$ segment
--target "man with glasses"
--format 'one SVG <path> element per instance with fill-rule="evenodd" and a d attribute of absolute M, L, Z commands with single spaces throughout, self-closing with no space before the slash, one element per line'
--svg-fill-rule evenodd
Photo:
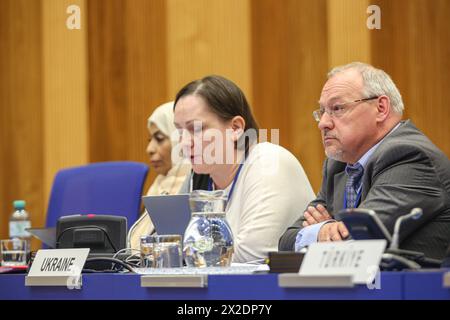
<path fill-rule="evenodd" d="M 403 104 L 401 95 L 390 77 L 384 71 L 359 62 L 335 68 L 328 75 L 328 79 L 323 88 L 319 102 L 319 108 L 313 112 L 314 119 L 318 122 L 327 159 L 324 162 L 322 187 L 316 199 L 310 203 L 299 220 L 284 233 L 279 242 L 280 251 L 298 250 L 314 242 L 340 241 L 349 238 L 349 233 L 344 224 L 333 219 L 333 215 L 342 209 L 359 207 L 374 210 L 390 232 L 394 229 L 395 220 L 401 215 L 408 213 L 412 208 L 419 207 L 423 209 L 422 219 L 408 221 L 401 227 L 400 248 L 422 252 L 429 257 L 439 259 L 443 258 L 450 239 L 450 161 L 427 137 L 414 126 L 410 120 L 402 121 Z"/>

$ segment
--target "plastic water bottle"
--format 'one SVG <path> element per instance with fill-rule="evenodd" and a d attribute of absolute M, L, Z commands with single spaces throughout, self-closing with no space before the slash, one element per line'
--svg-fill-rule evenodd
<path fill-rule="evenodd" d="M 15 212 L 14 210 L 12 214 L 9 221 L 9 237 L 12 239 L 17 238 L 30 241 L 31 236 L 26 230 L 27 228 L 31 228 L 31 223 L 29 213 L 25 209 L 26 202 L 23 200 L 17 200 L 13 202 Z"/>

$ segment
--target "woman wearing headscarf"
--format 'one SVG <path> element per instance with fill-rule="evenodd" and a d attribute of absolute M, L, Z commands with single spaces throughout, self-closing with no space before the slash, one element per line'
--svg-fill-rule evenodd
<path fill-rule="evenodd" d="M 147 195 L 177 194 L 191 169 L 189 162 L 184 160 L 176 153 L 177 133 L 174 123 L 173 102 L 169 102 L 158 107 L 148 119 L 149 141 L 146 151 L 149 155 L 151 168 L 158 174 L 153 183 L 148 190 Z M 154 226 L 146 210 L 142 215 L 130 229 L 129 236 L 129 246 L 134 249 L 140 249 L 140 237 L 154 232 Z"/>

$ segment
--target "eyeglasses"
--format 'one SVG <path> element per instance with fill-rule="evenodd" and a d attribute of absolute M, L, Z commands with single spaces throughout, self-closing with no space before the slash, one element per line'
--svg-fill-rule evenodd
<path fill-rule="evenodd" d="M 365 102 L 366 101 L 377 99 L 379 98 L 379 96 L 375 96 L 373 97 L 365 98 L 352 101 L 338 104 L 335 105 L 327 108 L 322 108 L 322 107 L 314 111 L 313 112 L 313 116 L 316 121 L 319 122 L 325 112 L 329 114 L 330 117 L 338 118 L 342 116 L 349 109 L 344 106 L 353 103 Z"/>

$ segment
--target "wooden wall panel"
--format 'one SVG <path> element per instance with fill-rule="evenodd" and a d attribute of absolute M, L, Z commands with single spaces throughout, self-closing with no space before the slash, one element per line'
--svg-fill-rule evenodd
<path fill-rule="evenodd" d="M 61 169 L 88 163 L 88 122 L 87 79 L 87 26 L 85 0 L 44 0 L 42 4 L 42 42 L 43 58 L 42 62 L 43 74 L 43 81 L 44 151 L 44 179 L 43 183 L 45 199 L 48 199 L 55 174 Z M 66 11 L 70 5 L 77 5 L 80 9 L 81 29 L 67 29 L 66 22 L 69 15 Z"/>
<path fill-rule="evenodd" d="M 319 131 L 311 113 L 316 107 L 325 78 L 328 67 L 327 58 L 327 24 L 326 1 L 318 1 L 296 0 L 284 1 L 282 6 L 278 0 L 253 0 L 252 5 L 252 74 L 254 98 L 254 109 L 261 128 L 280 128 L 280 143 L 296 155 L 301 162 L 315 190 L 319 189 L 321 181 L 321 169 L 324 155 Z"/>
<path fill-rule="evenodd" d="M 384 0 L 373 2 L 381 7 L 381 30 L 371 31 L 373 63 L 390 74 L 402 94 L 405 105 L 405 113 L 404 118 L 409 118 L 440 148 L 450 157 L 450 127 L 447 123 L 450 119 L 450 110 L 449 106 L 450 92 L 448 85 L 450 81 L 450 31 L 448 19 L 450 15 L 450 2 L 446 0 L 435 0 L 431 1 L 419 0 L 401 0 L 393 1 Z"/>
<path fill-rule="evenodd" d="M 88 2 L 88 19 L 89 31 L 88 46 L 89 68 L 89 121 L 90 161 L 130 160 L 147 162 L 145 151 L 148 135 L 146 127 L 148 117 L 156 107 L 170 98 L 167 94 L 166 62 L 167 58 L 166 43 L 166 5 L 164 0 L 136 0 L 132 1 L 110 0 L 106 6 L 104 1 L 92 0 Z"/>
<path fill-rule="evenodd" d="M 111 160 L 119 160 L 127 158 L 128 129 L 127 118 L 128 105 L 127 100 L 127 71 L 126 30 L 125 24 L 126 14 L 126 3 L 121 0 L 111 0 L 106 7 L 103 1 L 88 1 L 88 28 L 89 32 L 88 45 L 89 91 L 89 126 L 90 158 L 91 162 Z"/>
<path fill-rule="evenodd" d="M 251 73 L 251 67 L 250 8 L 250 0 L 196 0 L 192 1 L 178 0 L 167 0 L 167 57 L 168 93 L 172 98 L 186 83 L 210 74 L 216 74 L 224 76 L 236 83 L 244 92 L 247 98 L 252 102 Z"/>
<path fill-rule="evenodd" d="M 13 210 L 12 201 L 16 199 L 23 199 L 27 201 L 27 209 L 31 212 L 32 225 L 41 225 L 44 211 L 44 199 L 42 183 L 43 179 L 43 132 L 41 66 L 41 1 L 13 0 L 2 0 L 0 6 L 0 156 L 0 238 L 8 238 L 8 219 Z"/>
<path fill-rule="evenodd" d="M 353 61 L 358 61 L 370 63 L 371 57 L 369 30 L 366 23 L 368 15 L 366 12 L 367 8 L 370 4 L 368 0 L 327 0 L 327 6 L 328 34 L 327 38 L 328 42 L 328 60 L 330 69 L 336 66 L 346 64 Z"/>
<path fill-rule="evenodd" d="M 126 1 L 127 21 L 126 20 L 127 36 L 127 99 L 129 111 L 127 118 L 129 125 L 129 139 L 128 143 L 129 153 L 129 158 L 138 161 L 149 162 L 145 152 L 148 136 L 147 119 L 157 106 L 172 99 L 167 94 L 167 77 L 166 20 L 165 16 L 166 8 L 165 0 L 137 0 L 132 1 Z"/>

